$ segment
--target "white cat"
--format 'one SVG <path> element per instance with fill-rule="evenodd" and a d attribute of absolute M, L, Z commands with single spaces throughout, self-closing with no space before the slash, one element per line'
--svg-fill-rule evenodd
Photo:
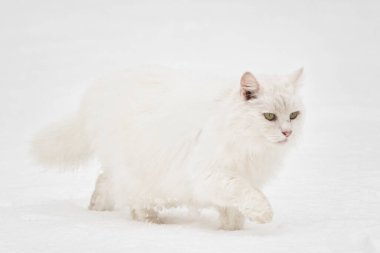
<path fill-rule="evenodd" d="M 67 167 L 77 167 L 93 155 L 101 162 L 103 172 L 98 178 L 89 208 L 93 210 L 107 210 L 129 207 L 133 218 L 151 222 L 160 222 L 158 211 L 162 208 L 181 205 L 195 208 L 214 207 L 220 212 L 221 228 L 230 230 L 241 229 L 246 217 L 258 223 L 271 222 L 273 214 L 270 204 L 260 189 L 278 167 L 286 152 L 300 133 L 304 114 L 303 106 L 298 93 L 302 69 L 285 76 L 255 76 L 247 72 L 234 82 L 197 78 L 192 75 L 168 69 L 147 67 L 129 71 L 111 79 L 100 81 L 85 94 L 80 110 L 71 118 L 51 126 L 38 135 L 33 142 L 33 152 L 38 161 L 46 166 Z"/>

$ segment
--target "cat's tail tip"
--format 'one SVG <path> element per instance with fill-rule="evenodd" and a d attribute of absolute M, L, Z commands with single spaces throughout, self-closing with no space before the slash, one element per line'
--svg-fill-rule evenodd
<path fill-rule="evenodd" d="M 37 163 L 47 167 L 53 167 L 61 169 L 77 169 L 91 157 L 92 152 L 91 147 L 83 127 L 82 120 L 78 117 L 73 117 L 73 118 L 50 125 L 34 136 L 31 143 L 31 153 Z"/>

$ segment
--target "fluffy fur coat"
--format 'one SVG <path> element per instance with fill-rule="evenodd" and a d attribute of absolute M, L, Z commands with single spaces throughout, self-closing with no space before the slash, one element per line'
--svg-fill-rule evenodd
<path fill-rule="evenodd" d="M 33 152 L 38 161 L 47 166 L 75 168 L 94 155 L 101 163 L 103 172 L 98 178 L 89 208 L 95 210 L 109 210 L 129 207 L 133 218 L 151 222 L 160 222 L 158 211 L 162 208 L 180 205 L 199 208 L 214 206 L 220 213 L 221 228 L 232 230 L 241 228 L 246 217 L 258 223 L 266 223 L 272 220 L 273 213 L 269 202 L 260 190 L 263 185 L 273 174 L 301 131 L 304 111 L 298 92 L 302 69 L 284 76 L 255 76 L 247 72 L 233 82 L 202 77 L 197 78 L 188 73 L 161 68 L 147 67 L 128 71 L 120 75 L 100 81 L 87 91 L 78 112 L 74 116 L 52 125 L 37 135 L 33 143 Z"/>

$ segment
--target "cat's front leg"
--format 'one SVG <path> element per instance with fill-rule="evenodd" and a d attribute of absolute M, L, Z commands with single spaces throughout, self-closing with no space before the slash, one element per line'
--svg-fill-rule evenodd
<path fill-rule="evenodd" d="M 267 223 L 271 221 L 273 217 L 273 214 L 271 206 L 262 192 L 249 184 L 247 180 L 239 176 L 231 175 L 219 175 L 208 177 L 208 186 L 212 186 L 212 189 L 208 191 L 211 195 L 211 200 L 217 205 L 222 207 L 231 206 L 236 208 L 245 216 L 249 219 L 258 223 Z"/>

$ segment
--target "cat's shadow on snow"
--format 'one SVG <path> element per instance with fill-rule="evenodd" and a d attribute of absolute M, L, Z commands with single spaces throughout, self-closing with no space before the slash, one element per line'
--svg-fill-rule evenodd
<path fill-rule="evenodd" d="M 179 229 L 200 230 L 204 232 L 215 232 L 223 234 L 250 236 L 271 236 L 282 233 L 284 226 L 276 222 L 261 225 L 246 221 L 244 228 L 242 230 L 228 231 L 219 229 L 218 213 L 216 211 L 209 209 L 204 209 L 200 211 L 188 210 L 185 208 L 175 208 L 162 210 L 160 214 L 160 219 L 162 220 L 162 224 L 147 223 L 133 220 L 126 212 L 121 211 L 107 212 L 89 211 L 86 207 L 79 204 L 80 200 L 75 202 L 56 203 L 52 206 L 49 202 L 50 209 L 47 205 L 43 205 L 37 218 L 45 217 L 47 214 L 49 219 L 57 219 L 57 217 L 64 218 L 66 216 L 68 223 L 72 222 L 76 223 L 76 221 L 71 219 L 74 217 L 80 217 L 84 221 L 91 223 L 95 220 L 97 225 L 102 226 L 105 224 L 111 224 L 119 227 L 128 226 L 128 223 L 133 223 L 134 226 L 139 226 L 149 229 Z M 103 217 L 99 223 L 99 216 Z M 55 216 L 50 213 L 55 213 L 59 215 Z"/>
<path fill-rule="evenodd" d="M 187 227 L 190 229 L 200 229 L 206 231 L 217 231 L 218 233 L 222 233 L 241 234 L 249 236 L 269 236 L 282 233 L 282 229 L 280 224 L 273 223 L 269 224 L 256 224 L 252 222 L 246 221 L 245 225 L 242 230 L 230 231 L 219 229 L 219 225 L 218 216 L 217 212 L 212 210 L 206 209 L 198 212 L 196 211 L 189 211 L 182 209 L 169 209 L 164 211 L 160 214 L 160 218 L 163 224 L 149 224 L 149 226 L 155 226 L 163 228 L 167 227 L 168 229 L 179 226 L 183 228 Z"/>

